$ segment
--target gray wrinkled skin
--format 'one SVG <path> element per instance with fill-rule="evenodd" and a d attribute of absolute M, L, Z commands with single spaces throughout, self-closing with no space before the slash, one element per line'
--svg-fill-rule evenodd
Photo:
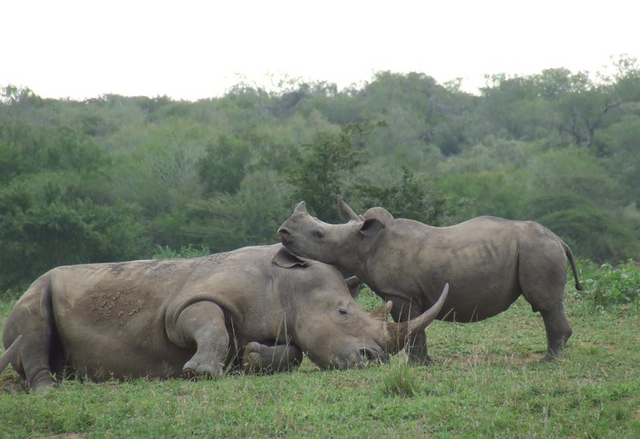
<path fill-rule="evenodd" d="M 507 309 L 522 293 L 534 310 L 542 313 L 547 335 L 548 347 L 546 360 L 560 355 L 572 332 L 563 309 L 563 297 L 567 274 L 567 257 L 573 269 L 577 288 L 581 289 L 570 249 L 553 233 L 539 224 L 528 221 L 511 221 L 493 217 L 479 217 L 451 227 L 432 227 L 412 220 L 396 219 L 382 207 L 371 208 L 363 215 L 357 215 L 339 197 L 338 202 L 340 214 L 348 223 L 335 225 L 325 223 L 309 215 L 303 201 L 278 231 L 281 241 L 286 248 L 297 255 L 331 264 L 354 274 L 366 283 L 382 298 L 393 302 L 392 315 L 395 321 L 403 321 L 416 315 L 433 304 L 445 283 L 450 282 L 451 292 L 437 318 L 446 321 L 473 322 L 491 317 Z M 413 361 L 429 362 L 425 336 L 416 340 L 411 352 Z"/>
<path fill-rule="evenodd" d="M 153 260 L 57 267 L 35 281 L 18 302 L 6 322 L 2 341 L 8 350 L 0 358 L 3 368 L 10 362 L 29 387 L 38 392 L 48 389 L 64 371 L 98 381 L 112 378 L 198 376 L 217 377 L 223 374 L 226 367 L 242 367 L 248 372 L 285 370 L 298 364 L 304 351 L 322 368 L 352 366 L 371 359 L 384 358 L 390 345 L 389 325 L 371 316 L 353 300 L 347 284 L 335 268 L 315 261 L 307 261 L 294 256 L 278 245 L 244 248 L 229 253 L 184 260 Z"/>

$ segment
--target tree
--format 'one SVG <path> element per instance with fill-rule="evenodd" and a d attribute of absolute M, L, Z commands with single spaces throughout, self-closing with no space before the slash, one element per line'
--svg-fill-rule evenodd
<path fill-rule="evenodd" d="M 607 125 L 616 116 L 612 116 L 622 103 L 614 85 L 607 79 L 597 81 L 593 80 L 588 72 L 573 73 L 565 68 L 544 70 L 541 74 L 509 77 L 502 75 L 489 76 L 490 84 L 482 90 L 483 95 L 482 106 L 488 119 L 515 138 L 535 139 L 544 136 L 549 128 L 569 136 L 574 145 L 591 147 L 597 130 Z"/>
<path fill-rule="evenodd" d="M 619 262 L 636 256 L 640 251 L 640 240 L 625 221 L 621 215 L 617 215 L 585 197 L 566 191 L 560 191 L 540 195 L 530 201 L 529 206 L 531 218 L 547 227 L 567 242 L 576 254 L 600 263 L 607 261 Z"/>
<path fill-rule="evenodd" d="M 604 206 L 614 205 L 621 195 L 621 188 L 604 166 L 601 161 L 584 149 L 573 146 L 557 150 L 550 150 L 535 156 L 528 165 L 529 180 L 528 184 L 530 193 L 533 199 L 539 194 L 558 193 L 566 191 L 579 195 Z"/>
<path fill-rule="evenodd" d="M 97 203 L 89 199 L 78 197 L 79 189 L 71 187 L 64 189 L 51 185 L 41 188 L 22 183 L 14 183 L 0 191 L 0 291 L 10 288 L 19 288 L 25 282 L 31 281 L 54 266 L 82 263 L 115 261 L 137 258 L 149 252 L 149 244 L 144 232 L 145 226 L 140 220 L 140 209 L 134 205 L 122 203 L 107 205 Z"/>
<path fill-rule="evenodd" d="M 248 170 L 247 168 L 250 157 L 250 144 L 238 136 L 233 137 L 229 137 L 222 135 L 215 141 L 210 143 L 207 147 L 205 155 L 199 160 L 197 165 L 199 178 L 205 189 L 205 194 L 210 195 L 214 193 L 225 193 L 232 194 L 236 192 Z"/>
<path fill-rule="evenodd" d="M 365 209 L 381 205 L 396 217 L 411 219 L 435 226 L 444 225 L 451 213 L 446 199 L 435 191 L 425 178 L 420 178 L 404 165 L 402 169 L 403 174 L 401 180 L 393 185 L 384 187 L 372 184 L 356 184 L 354 190 L 356 197 L 355 201 Z"/>
<path fill-rule="evenodd" d="M 549 111 L 543 99 L 540 99 L 539 92 L 533 79 L 529 77 L 523 77 L 517 76 L 511 77 L 501 74 L 486 77 L 488 83 L 486 87 L 481 89 L 482 97 L 480 101 L 479 108 L 481 118 L 492 127 L 491 134 L 514 139 L 530 140 L 538 138 L 543 134 L 539 128 L 546 125 L 549 115 Z"/>
<path fill-rule="evenodd" d="M 337 134 L 319 132 L 316 141 L 307 145 L 303 145 L 305 150 L 300 161 L 287 169 L 284 173 L 286 181 L 294 187 L 290 199 L 292 205 L 301 200 L 306 200 L 310 210 L 314 212 L 325 221 L 338 221 L 339 217 L 336 206 L 336 195 L 343 193 L 347 176 L 363 163 L 364 138 L 373 130 L 374 126 L 368 122 L 347 125 Z"/>
<path fill-rule="evenodd" d="M 280 225 L 291 212 L 285 203 L 288 193 L 279 176 L 273 171 L 262 170 L 247 175 L 235 194 L 221 193 L 206 199 L 194 200 L 186 206 L 186 213 L 182 217 L 182 226 L 177 233 L 184 241 L 204 245 L 214 251 L 227 251 L 244 246 L 277 243 L 276 231 Z"/>

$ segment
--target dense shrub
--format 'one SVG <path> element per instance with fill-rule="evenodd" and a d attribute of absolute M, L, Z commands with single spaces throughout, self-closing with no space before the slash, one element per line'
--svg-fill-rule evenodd
<path fill-rule="evenodd" d="M 604 263 L 600 267 L 583 269 L 583 276 L 582 283 L 584 287 L 584 292 L 587 296 L 590 303 L 594 309 L 601 310 L 608 308 L 613 309 L 636 307 L 640 307 L 640 268 L 638 264 L 632 260 L 630 260 L 615 267 L 608 263 Z"/>

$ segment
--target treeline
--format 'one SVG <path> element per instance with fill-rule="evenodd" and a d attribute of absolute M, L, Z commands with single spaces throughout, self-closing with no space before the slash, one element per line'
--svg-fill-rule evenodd
<path fill-rule="evenodd" d="M 479 96 L 464 93 L 457 82 L 439 84 L 426 74 L 381 72 L 365 85 L 339 90 L 334 84 L 293 81 L 273 91 L 241 83 L 221 97 L 189 102 L 161 98 L 108 96 L 82 101 L 43 99 L 29 90 L 10 86 L 0 89 L 0 291 L 20 288 L 51 267 L 66 264 L 147 258 L 159 248 L 206 247 L 212 252 L 277 241 L 275 230 L 287 218 L 296 202 L 302 199 L 324 220 L 336 222 L 335 195 L 339 193 L 357 210 L 380 204 L 396 215 L 436 225 L 448 225 L 481 215 L 535 220 L 549 227 L 569 243 L 579 257 L 615 263 L 640 256 L 640 66 L 636 60 L 623 56 L 612 63 L 609 75 L 553 69 L 529 76 L 491 76 Z"/>

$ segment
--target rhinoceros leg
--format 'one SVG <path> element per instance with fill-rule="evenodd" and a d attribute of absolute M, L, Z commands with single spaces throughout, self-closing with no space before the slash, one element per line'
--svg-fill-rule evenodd
<path fill-rule="evenodd" d="M 14 368 L 25 380 L 26 385 L 35 393 L 40 393 L 45 391 L 55 383 L 51 368 L 50 359 L 54 343 L 54 330 L 55 326 L 51 302 L 50 279 L 49 275 L 43 275 L 33 283 L 7 319 L 4 332 L 5 342 L 8 340 L 12 341 L 22 334 L 22 339 L 16 360 L 12 362 Z"/>
<path fill-rule="evenodd" d="M 547 337 L 548 348 L 545 360 L 551 360 L 560 357 L 565 346 L 572 334 L 572 330 L 564 312 L 563 302 L 558 302 L 550 309 L 541 311 L 545 326 Z"/>
<path fill-rule="evenodd" d="M 535 236 L 535 240 L 523 240 L 520 250 L 519 261 L 519 282 L 524 296 L 531 305 L 533 310 L 541 313 L 545 326 L 548 344 L 546 360 L 557 358 L 561 355 L 564 347 L 573 333 L 565 314 L 563 302 L 567 271 L 567 262 L 564 249 L 557 239 L 549 233 L 544 232 Z"/>
<path fill-rule="evenodd" d="M 391 300 L 393 304 L 391 311 L 391 316 L 395 322 L 403 322 L 418 317 L 423 311 L 421 307 L 415 303 L 395 296 L 391 297 L 387 296 L 383 298 L 386 301 Z M 414 364 L 421 365 L 429 364 L 432 361 L 428 354 L 426 333 L 423 331 L 415 336 L 406 348 L 409 357 L 409 361 Z"/>
<path fill-rule="evenodd" d="M 242 366 L 245 373 L 270 373 L 287 371 L 299 366 L 303 358 L 303 353 L 298 347 L 292 344 L 284 344 L 272 346 L 263 345 L 256 342 L 251 342 L 245 346 L 243 354 Z"/>
<path fill-rule="evenodd" d="M 226 328 L 223 310 L 215 303 L 208 301 L 201 301 L 190 305 L 181 312 L 176 322 L 175 333 L 171 338 L 184 348 L 196 347 L 196 352 L 190 360 L 183 366 L 183 373 L 186 377 L 191 378 L 197 375 L 216 378 L 224 374 L 224 365 L 229 349 L 229 335 Z"/>

